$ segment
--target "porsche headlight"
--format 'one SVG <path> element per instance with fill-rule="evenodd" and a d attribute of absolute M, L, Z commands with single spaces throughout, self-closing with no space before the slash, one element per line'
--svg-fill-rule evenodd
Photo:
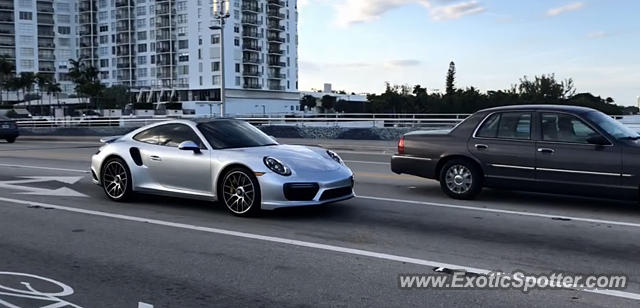
<path fill-rule="evenodd" d="M 343 164 L 343 162 L 339 155 L 336 153 L 330 150 L 327 150 L 326 152 L 329 157 L 340 164 Z"/>
<path fill-rule="evenodd" d="M 263 161 L 266 166 L 272 171 L 280 175 L 285 176 L 289 176 L 292 174 L 291 170 L 280 161 L 278 159 L 271 157 L 264 157 Z"/>

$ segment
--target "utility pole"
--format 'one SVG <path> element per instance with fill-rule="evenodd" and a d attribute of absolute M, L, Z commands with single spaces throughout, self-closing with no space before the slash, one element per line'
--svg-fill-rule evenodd
<path fill-rule="evenodd" d="M 220 100 L 221 98 L 220 107 L 220 114 L 222 118 L 225 114 L 225 105 L 226 101 L 225 92 L 225 53 L 224 49 L 225 45 L 224 35 L 225 29 L 226 19 L 230 17 L 229 8 L 229 0 L 213 0 L 213 9 L 214 19 L 218 20 L 219 25 L 215 25 L 210 27 L 211 30 L 220 30 L 220 62 L 221 80 Z M 210 107 L 210 111 L 212 114 L 211 107 Z"/>

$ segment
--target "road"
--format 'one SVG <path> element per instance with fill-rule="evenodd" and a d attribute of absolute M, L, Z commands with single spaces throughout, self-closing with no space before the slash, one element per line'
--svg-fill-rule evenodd
<path fill-rule="evenodd" d="M 386 142 L 324 142 L 296 140 L 283 140 L 294 143 L 320 144 L 336 149 L 355 173 L 357 198 L 329 206 L 266 212 L 259 218 L 245 219 L 229 216 L 221 205 L 206 202 L 162 197 L 139 196 L 132 202 L 119 204 L 107 201 L 100 187 L 93 185 L 87 172 L 90 157 L 99 145 L 91 138 L 45 140 L 24 138 L 13 144 L 0 143 L 0 275 L 0 307 L 41 307 L 61 299 L 73 307 L 191 307 L 270 306 L 393 307 L 426 306 L 554 307 L 569 306 L 608 307 L 637 307 L 640 301 L 640 209 L 636 203 L 494 190 L 485 190 L 477 201 L 459 201 L 448 199 L 441 193 L 437 182 L 390 173 L 388 163 L 394 144 Z M 626 274 L 631 284 L 624 292 L 614 293 L 573 290 L 536 290 L 526 293 L 516 290 L 401 290 L 398 286 L 398 274 L 429 274 L 439 265 L 453 269 L 517 271 L 532 273 L 564 272 Z M 39 296 L 15 296 L 16 292 L 6 292 L 9 285 L 24 291 L 28 280 Z M 56 296 L 61 287 L 42 282 L 42 277 L 70 287 Z"/>

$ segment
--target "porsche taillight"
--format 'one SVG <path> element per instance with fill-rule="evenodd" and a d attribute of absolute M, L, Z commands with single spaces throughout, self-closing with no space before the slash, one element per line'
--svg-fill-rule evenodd
<path fill-rule="evenodd" d="M 399 140 L 398 145 L 398 154 L 404 154 L 405 150 L 405 140 L 404 136 Z"/>

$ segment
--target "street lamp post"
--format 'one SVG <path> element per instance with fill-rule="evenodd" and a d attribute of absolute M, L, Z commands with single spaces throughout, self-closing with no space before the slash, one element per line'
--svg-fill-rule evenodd
<path fill-rule="evenodd" d="M 229 0 L 213 0 L 213 11 L 214 19 L 218 20 L 219 25 L 215 25 L 210 27 L 211 30 L 220 30 L 220 62 L 221 80 L 220 101 L 221 99 L 220 107 L 220 111 L 221 117 L 224 117 L 225 111 L 225 105 L 226 101 L 225 94 L 225 67 L 224 36 L 226 19 L 230 17 L 229 8 Z M 210 115 L 212 115 L 211 109 L 210 105 Z"/>

